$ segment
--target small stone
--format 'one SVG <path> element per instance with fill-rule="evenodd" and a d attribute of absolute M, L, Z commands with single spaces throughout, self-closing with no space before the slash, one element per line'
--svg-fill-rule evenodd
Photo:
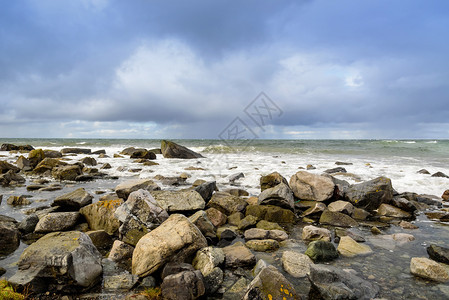
<path fill-rule="evenodd" d="M 382 233 L 379 228 L 375 227 L 377 226 L 372 226 L 374 227 L 371 227 L 371 232 L 372 234 L 377 235 Z"/>

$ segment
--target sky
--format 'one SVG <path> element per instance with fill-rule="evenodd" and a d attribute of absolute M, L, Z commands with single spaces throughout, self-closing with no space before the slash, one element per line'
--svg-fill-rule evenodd
<path fill-rule="evenodd" d="M 216 1 L 204 0 L 181 1 L 159 0 L 68 0 L 0 0 L 0 138 L 221 138 L 231 129 L 252 134 L 260 138 L 313 139 L 415 139 L 449 139 L 449 2 L 445 0 L 426 1 L 418 0 L 308 0 L 300 1 L 278 0 Z"/>

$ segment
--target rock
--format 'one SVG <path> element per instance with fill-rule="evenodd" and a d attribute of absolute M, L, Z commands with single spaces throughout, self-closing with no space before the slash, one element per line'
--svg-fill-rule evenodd
<path fill-rule="evenodd" d="M 449 264 L 449 248 L 446 248 L 432 244 L 426 249 L 428 254 L 430 258 L 438 262 Z"/>
<path fill-rule="evenodd" d="M 260 220 L 264 220 L 277 223 L 294 223 L 296 218 L 294 214 L 291 210 L 281 208 L 276 206 L 268 205 L 249 205 L 246 209 L 246 216 L 251 215 L 255 216 Z"/>
<path fill-rule="evenodd" d="M 227 217 L 227 221 L 229 225 L 231 225 L 238 226 L 238 225 L 243 218 L 245 217 L 243 213 L 239 212 L 236 212 Z"/>
<path fill-rule="evenodd" d="M 420 170 L 416 173 L 421 174 L 430 175 L 430 172 L 425 169 L 422 169 Z"/>
<path fill-rule="evenodd" d="M 161 287 L 163 299 L 172 300 L 191 300 L 199 298 L 205 294 L 205 286 L 203 281 L 203 277 L 200 271 L 185 271 L 175 274 L 164 277 Z"/>
<path fill-rule="evenodd" d="M 378 209 L 377 215 L 382 216 L 392 217 L 401 218 L 410 218 L 411 216 L 411 214 L 400 209 L 391 205 L 383 203 L 383 204 L 380 205 Z"/>
<path fill-rule="evenodd" d="M 0 174 L 5 174 L 9 171 L 13 171 L 15 173 L 19 172 L 20 170 L 19 168 L 5 161 L 0 161 Z"/>
<path fill-rule="evenodd" d="M 218 189 L 215 181 L 209 181 L 211 182 L 206 182 L 201 184 L 197 186 L 196 187 L 194 190 L 199 193 L 206 202 L 210 200 L 214 191 L 218 191 Z"/>
<path fill-rule="evenodd" d="M 371 215 L 371 214 L 363 209 L 355 207 L 353 212 L 351 216 L 353 219 L 363 221 L 364 219 L 365 221 L 367 217 Z"/>
<path fill-rule="evenodd" d="M 195 152 L 183 146 L 177 144 L 173 142 L 165 140 L 161 140 L 161 151 L 164 158 L 176 158 L 187 159 L 202 158 L 204 157 L 200 154 Z"/>
<path fill-rule="evenodd" d="M 28 216 L 19 223 L 18 228 L 23 234 L 27 234 L 32 232 L 34 231 L 36 226 L 39 221 L 39 217 L 35 214 L 32 214 Z"/>
<path fill-rule="evenodd" d="M 229 181 L 231 184 L 236 183 L 234 182 L 240 179 L 245 177 L 243 173 L 241 172 L 233 174 L 232 174 L 228 176 Z"/>
<path fill-rule="evenodd" d="M 243 243 L 239 241 L 232 245 L 222 248 L 225 255 L 225 265 L 227 268 L 250 267 L 256 264 L 256 257 L 252 253 Z"/>
<path fill-rule="evenodd" d="M 240 221 L 238 224 L 238 229 L 240 230 L 244 230 L 248 228 L 256 225 L 258 221 L 258 218 L 254 216 L 250 215 L 249 215 L 240 220 Z"/>
<path fill-rule="evenodd" d="M 306 167 L 307 170 L 314 170 L 317 168 L 313 166 L 314 165 L 308 164 Z"/>
<path fill-rule="evenodd" d="M 123 241 L 135 246 L 140 239 L 140 238 L 152 230 L 156 228 L 166 220 L 168 219 L 168 213 L 159 204 L 148 191 L 141 189 L 140 190 L 133 192 L 129 195 L 128 200 L 124 203 L 115 211 L 115 215 L 122 224 L 119 229 L 120 236 Z"/>
<path fill-rule="evenodd" d="M 445 282 L 449 281 L 449 274 L 443 266 L 436 262 L 427 258 L 423 257 L 412 257 L 410 264 L 410 271 L 413 275 L 427 279 L 439 282 Z"/>
<path fill-rule="evenodd" d="M 308 225 L 303 228 L 302 235 L 302 239 L 306 241 L 310 241 L 319 240 L 331 242 L 331 233 L 328 229 L 324 228 L 317 227 L 312 225 Z"/>
<path fill-rule="evenodd" d="M 342 256 L 351 257 L 353 257 L 359 255 L 365 255 L 369 254 L 373 252 L 371 248 L 369 246 L 357 243 L 357 242 L 350 237 L 348 236 L 344 236 L 340 238 L 339 246 L 338 244 L 337 250 Z"/>
<path fill-rule="evenodd" d="M 265 220 L 261 220 L 256 224 L 256 228 L 258 228 L 268 230 L 275 230 L 284 231 L 284 229 L 278 224 L 274 222 L 270 222 Z"/>
<path fill-rule="evenodd" d="M 342 227 L 354 227 L 358 226 L 358 225 L 357 221 L 356 221 L 350 217 L 342 213 L 337 212 L 333 212 L 329 210 L 325 210 L 322 214 L 319 220 L 320 224 L 324 224 Z"/>
<path fill-rule="evenodd" d="M 92 157 L 83 157 L 85 158 L 81 159 L 81 162 L 86 165 L 92 166 L 96 166 L 97 165 L 97 161 Z"/>
<path fill-rule="evenodd" d="M 204 281 L 207 294 L 211 294 L 215 293 L 223 282 L 223 272 L 219 266 L 223 264 L 225 257 L 223 250 L 221 248 L 207 247 L 202 249 L 197 252 L 192 264 L 195 269 L 200 270 L 204 278 Z"/>
<path fill-rule="evenodd" d="M 336 167 L 334 168 L 325 170 L 324 173 L 330 174 L 341 173 L 347 173 L 346 169 L 343 167 Z"/>
<path fill-rule="evenodd" d="M 354 207 L 350 202 L 338 200 L 338 201 L 333 202 L 328 205 L 328 209 L 333 212 L 339 212 L 347 215 L 351 215 L 353 213 L 354 209 Z"/>
<path fill-rule="evenodd" d="M 255 251 L 263 252 L 272 251 L 278 250 L 280 246 L 278 241 L 271 239 L 265 239 L 261 240 L 250 240 L 245 243 L 246 246 L 251 249 Z"/>
<path fill-rule="evenodd" d="M 103 276 L 103 288 L 108 291 L 109 290 L 130 290 L 136 285 L 138 281 L 138 277 L 129 273 L 128 271 L 122 272 L 124 273 L 113 275 Z M 148 299 L 145 297 L 144 295 L 145 299 Z M 131 298 L 133 299 L 135 300 L 135 298 Z"/>
<path fill-rule="evenodd" d="M 226 192 L 230 194 L 238 197 L 242 196 L 244 197 L 249 196 L 249 193 L 246 191 L 242 189 L 236 188 L 231 188 L 223 191 Z"/>
<path fill-rule="evenodd" d="M 383 203 L 389 203 L 393 198 L 393 190 L 390 179 L 385 177 L 378 177 L 378 178 L 358 184 L 350 186 L 346 192 L 346 199 L 351 202 L 355 206 L 364 209 L 368 211 L 372 211 L 376 209 Z"/>
<path fill-rule="evenodd" d="M 30 166 L 34 169 L 45 157 L 44 151 L 41 149 L 37 149 L 35 150 L 31 150 L 28 155 L 28 160 L 30 164 Z"/>
<path fill-rule="evenodd" d="M 260 180 L 261 192 L 262 192 L 267 189 L 272 188 L 276 186 L 281 183 L 283 183 L 286 185 L 288 185 L 288 181 L 281 175 L 277 172 L 274 172 L 264 176 L 261 176 Z"/>
<path fill-rule="evenodd" d="M 204 209 L 205 205 L 205 201 L 198 192 L 191 190 L 185 191 L 152 191 L 151 194 L 159 205 L 168 212 L 184 212 L 200 210 Z"/>
<path fill-rule="evenodd" d="M 89 237 L 84 233 L 76 231 L 68 232 L 56 232 L 48 234 L 26 248 L 20 257 L 18 264 L 18 272 L 8 281 L 17 286 L 24 286 L 31 283 L 32 292 L 40 292 L 51 291 L 55 288 L 63 289 L 67 293 L 71 290 L 79 292 L 84 288 L 88 288 L 99 282 L 102 271 L 101 255 L 92 243 Z"/>
<path fill-rule="evenodd" d="M 60 166 L 64 166 L 68 163 L 58 160 L 59 159 L 49 158 L 48 157 L 43 160 L 34 168 L 33 173 L 36 174 L 42 174 L 46 172 L 50 171 L 54 168 Z"/>
<path fill-rule="evenodd" d="M 115 215 L 116 210 L 124 201 L 120 199 L 109 200 L 99 201 L 95 203 L 85 206 L 80 209 L 80 213 L 84 216 L 91 230 L 102 230 L 106 231 L 110 235 L 117 235 L 120 224 L 119 220 Z"/>
<path fill-rule="evenodd" d="M 103 251 L 109 251 L 113 243 L 113 241 L 110 235 L 104 230 L 95 230 L 93 231 L 89 231 L 85 233 L 89 236 L 89 237 L 94 245 L 100 252 Z"/>
<path fill-rule="evenodd" d="M 25 197 L 23 196 L 10 196 L 7 200 L 7 204 L 14 206 L 28 205 L 31 204 L 31 201 Z"/>
<path fill-rule="evenodd" d="M 356 228 L 344 229 L 336 228 L 335 233 L 336 237 L 341 238 L 345 236 L 348 236 L 357 242 L 365 242 L 366 240 L 364 237 L 363 232 Z"/>
<path fill-rule="evenodd" d="M 207 241 L 196 226 L 191 223 L 185 216 L 177 214 L 173 214 L 164 222 L 160 226 L 148 233 L 139 240 L 133 253 L 132 266 L 133 273 L 140 277 L 144 277 L 153 273 L 167 262 L 172 261 L 181 262 L 193 255 L 198 250 L 207 246 Z"/>
<path fill-rule="evenodd" d="M 211 222 L 215 227 L 219 227 L 225 224 L 227 220 L 227 219 L 226 215 L 217 209 L 215 208 L 208 208 L 206 211 L 206 213 L 208 217 Z"/>
<path fill-rule="evenodd" d="M 130 193 L 131 193 L 140 189 L 148 190 L 149 191 L 156 190 L 160 190 L 156 183 L 155 184 L 152 180 L 146 179 L 132 179 L 134 180 L 130 180 L 123 182 L 116 186 L 115 191 L 118 197 L 123 199 L 126 201 Z"/>
<path fill-rule="evenodd" d="M 330 199 L 334 195 L 335 185 L 331 179 L 326 177 L 317 175 L 304 171 L 300 171 L 291 177 L 290 182 L 290 186 L 295 196 L 300 199 L 303 200 L 324 201 Z"/>
<path fill-rule="evenodd" d="M 390 204 L 393 206 L 410 213 L 416 212 L 414 211 L 418 210 L 418 209 L 414 203 L 402 197 L 394 197 Z"/>
<path fill-rule="evenodd" d="M 288 185 L 284 183 L 281 183 L 276 186 L 271 188 L 265 189 L 259 196 L 258 205 L 273 205 L 292 210 L 294 210 L 294 199 L 292 190 L 290 189 Z"/>
<path fill-rule="evenodd" d="M 319 241 L 313 241 L 309 244 L 305 254 L 310 257 L 313 261 L 318 262 L 323 262 L 330 261 L 336 259 L 339 255 L 334 245 L 330 242 L 318 240 Z"/>
<path fill-rule="evenodd" d="M 106 169 L 110 169 L 113 167 L 108 163 L 106 163 L 102 165 L 100 169 L 105 170 Z"/>
<path fill-rule="evenodd" d="M 11 170 L 4 174 L 1 174 L 0 177 L 0 184 L 3 186 L 7 186 L 11 184 L 24 183 L 25 183 L 25 178 L 16 173 L 12 170 Z"/>
<path fill-rule="evenodd" d="M 15 219 L 8 217 L 0 215 L 0 257 L 8 255 L 13 252 L 19 247 L 20 243 L 20 233 L 17 227 L 17 223 Z"/>
<path fill-rule="evenodd" d="M 438 177 L 445 178 L 449 178 L 449 176 L 448 176 L 442 172 L 437 172 L 433 174 L 432 173 L 431 177 Z"/>
<path fill-rule="evenodd" d="M 434 220 L 438 220 L 444 222 L 445 222 L 449 221 L 449 212 L 441 211 L 435 211 L 433 212 L 425 212 L 425 214 L 429 219 Z"/>
<path fill-rule="evenodd" d="M 17 160 L 16 163 L 17 167 L 26 172 L 29 171 L 33 170 L 34 166 L 31 166 L 31 162 L 26 158 L 24 156 L 20 156 Z"/>
<path fill-rule="evenodd" d="M 442 196 L 440 197 L 445 201 L 449 201 L 449 190 L 445 190 Z"/>
<path fill-rule="evenodd" d="M 30 151 L 34 149 L 34 147 L 30 145 L 16 145 L 5 143 L 1 145 L 0 150 L 1 151 Z"/>
<path fill-rule="evenodd" d="M 44 154 L 44 157 L 53 158 L 60 158 L 62 157 L 62 153 L 58 151 L 54 150 L 43 150 Z"/>
<path fill-rule="evenodd" d="M 63 154 L 91 154 L 91 149 L 79 148 L 64 148 L 59 151 Z"/>
<path fill-rule="evenodd" d="M 296 292 L 292 284 L 273 266 L 270 266 L 263 268 L 250 284 L 244 297 L 243 298 L 244 300 L 261 299 L 300 299 L 300 296 Z"/>
<path fill-rule="evenodd" d="M 352 299 L 369 300 L 375 298 L 379 291 L 379 287 L 378 286 L 359 277 L 351 272 L 345 271 L 333 266 L 319 264 L 315 265 L 310 265 L 310 272 L 309 279 L 312 285 L 316 290 L 321 298 L 322 299 L 330 300 L 337 299 Z"/>
<path fill-rule="evenodd" d="M 304 217 L 306 216 L 319 214 L 326 210 L 327 206 L 323 203 L 319 202 L 315 202 L 312 206 L 302 213 L 303 218 Z"/>
<path fill-rule="evenodd" d="M 243 212 L 247 205 L 246 201 L 238 197 L 229 194 L 224 192 L 215 192 L 212 197 L 208 203 L 208 207 L 212 207 L 217 209 L 226 215 L 230 215 L 236 212 Z"/>
<path fill-rule="evenodd" d="M 191 264 L 187 263 L 168 262 L 164 267 L 160 275 L 160 276 L 162 280 L 166 277 L 170 275 L 178 274 L 178 273 L 186 271 L 195 271 L 195 270 Z"/>
<path fill-rule="evenodd" d="M 404 229 L 418 229 L 419 227 L 409 222 L 402 220 L 399 224 L 399 226 L 403 228 Z"/>
<path fill-rule="evenodd" d="M 77 178 L 81 175 L 82 175 L 82 171 L 79 165 L 69 165 L 67 166 L 61 166 L 53 168 L 51 174 L 52 172 L 52 177 L 56 179 L 57 180 L 64 181 L 62 180 L 71 181 L 76 181 Z"/>
<path fill-rule="evenodd" d="M 133 152 L 130 156 L 130 158 L 131 158 L 150 159 L 151 160 L 156 159 L 156 154 L 152 152 L 148 151 L 144 149 L 137 149 L 137 150 Z"/>
<path fill-rule="evenodd" d="M 336 164 L 334 165 L 353 165 L 353 163 L 343 162 L 338 161 L 334 163 Z"/>
<path fill-rule="evenodd" d="M 40 219 L 35 228 L 35 233 L 46 233 L 59 231 L 63 231 L 71 229 L 76 225 L 80 215 L 78 212 L 56 212 L 54 213 L 50 213 L 41 218 Z"/>
<path fill-rule="evenodd" d="M 296 251 L 289 250 L 284 252 L 281 258 L 281 262 L 284 269 L 287 273 L 296 278 L 300 278 L 305 277 L 310 273 L 310 266 L 314 262 L 306 255 Z"/>
<path fill-rule="evenodd" d="M 108 258 L 109 259 L 116 262 L 123 263 L 127 261 L 128 260 L 132 259 L 134 249 L 135 248 L 119 240 L 115 240 L 113 244 L 110 252 Z"/>
<path fill-rule="evenodd" d="M 71 209 L 79 209 L 83 207 L 92 203 L 93 196 L 88 193 L 88 192 L 83 189 L 85 188 L 79 188 L 71 192 L 58 197 L 54 200 L 52 206 L 59 206 Z"/>
<path fill-rule="evenodd" d="M 202 233 L 205 238 L 209 241 L 214 241 L 217 239 L 215 226 L 212 224 L 207 215 L 206 212 L 201 210 L 189 217 L 189 219 Z"/>

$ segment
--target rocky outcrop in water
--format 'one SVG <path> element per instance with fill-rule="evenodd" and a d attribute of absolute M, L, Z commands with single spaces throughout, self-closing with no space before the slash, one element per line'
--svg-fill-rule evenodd
<path fill-rule="evenodd" d="M 187 159 L 202 158 L 204 157 L 200 154 L 195 152 L 185 147 L 175 143 L 171 141 L 163 140 L 161 142 L 161 151 L 164 158 L 176 158 Z"/>

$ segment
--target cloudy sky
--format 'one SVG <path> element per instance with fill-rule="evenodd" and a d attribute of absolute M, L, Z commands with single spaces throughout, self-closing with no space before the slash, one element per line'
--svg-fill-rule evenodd
<path fill-rule="evenodd" d="M 338 0 L 277 1 L 257 0 L 238 1 L 96 0 L 61 1 L 55 0 L 3 0 L 0 12 L 0 137 L 159 138 L 216 138 L 237 117 L 263 138 L 449 138 L 449 1 Z M 260 128 L 245 113 L 245 109 L 263 91 L 282 112 L 272 116 L 269 123 Z"/>

